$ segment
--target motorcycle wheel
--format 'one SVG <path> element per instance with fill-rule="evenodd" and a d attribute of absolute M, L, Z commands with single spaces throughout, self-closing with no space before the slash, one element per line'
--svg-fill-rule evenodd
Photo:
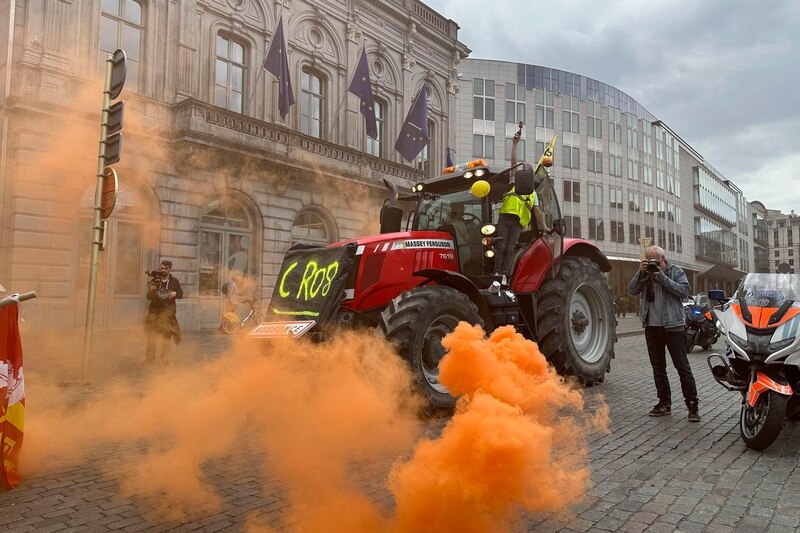
<path fill-rule="evenodd" d="M 742 407 L 740 417 L 740 431 L 742 439 L 748 448 L 756 450 L 763 450 L 772 444 L 780 432 L 786 415 L 787 401 L 786 397 L 774 391 L 770 390 L 760 395 L 753 408 L 745 401 Z"/>

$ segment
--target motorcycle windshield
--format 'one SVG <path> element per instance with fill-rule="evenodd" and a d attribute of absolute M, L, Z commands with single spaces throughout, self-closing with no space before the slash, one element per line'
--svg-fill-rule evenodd
<path fill-rule="evenodd" d="M 765 307 L 780 307 L 787 300 L 800 301 L 800 275 L 786 274 L 774 274 L 752 273 L 745 276 L 733 297 L 734 300 L 744 298 L 748 306 Z"/>
<path fill-rule="evenodd" d="M 739 315 L 746 324 L 759 329 L 772 328 L 795 317 L 800 311 L 800 275 L 780 274 L 748 274 L 742 281 L 732 299 L 731 306 L 739 311 Z M 746 308 L 740 305 L 741 300 L 746 304 Z"/>

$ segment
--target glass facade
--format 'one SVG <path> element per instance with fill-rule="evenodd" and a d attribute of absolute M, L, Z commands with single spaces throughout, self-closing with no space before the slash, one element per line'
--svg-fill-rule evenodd
<path fill-rule="evenodd" d="M 631 113 L 649 122 L 653 122 L 656 118 L 634 99 L 620 90 L 602 82 L 577 74 L 536 65 L 517 64 L 517 84 L 525 86 L 528 90 L 541 89 L 577 97 L 583 100 L 600 103 L 601 105 L 618 109 L 623 113 Z"/>
<path fill-rule="evenodd" d="M 717 222 L 703 216 L 695 216 L 695 236 L 696 256 L 704 260 L 729 266 L 735 268 L 739 266 L 738 255 L 738 239 L 734 232 L 724 227 Z"/>
<path fill-rule="evenodd" d="M 693 168 L 694 190 L 694 202 L 696 206 L 701 208 L 718 217 L 732 226 L 737 223 L 737 201 L 735 193 L 717 178 L 715 177 L 702 167 L 696 166 Z"/>

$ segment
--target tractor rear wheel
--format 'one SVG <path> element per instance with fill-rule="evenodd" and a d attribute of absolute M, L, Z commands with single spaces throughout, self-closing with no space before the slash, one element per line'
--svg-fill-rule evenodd
<path fill-rule="evenodd" d="M 604 276 L 595 262 L 583 257 L 566 257 L 562 259 L 559 277 L 543 282 L 537 307 L 537 326 L 539 337 L 539 346 L 542 352 L 561 375 L 574 376 L 584 387 L 602 382 L 614 356 L 614 345 L 616 341 L 616 324 L 611 293 Z"/>
<path fill-rule="evenodd" d="M 396 345 L 401 356 L 408 361 L 415 375 L 420 388 L 433 410 L 452 410 L 457 399 L 450 395 L 446 387 L 439 382 L 439 363 L 446 353 L 440 341 L 462 321 L 472 324 L 484 325 L 476 305 L 463 293 L 451 287 L 440 285 L 427 285 L 403 292 L 397 297 L 393 299 L 381 314 L 377 333 Z"/>

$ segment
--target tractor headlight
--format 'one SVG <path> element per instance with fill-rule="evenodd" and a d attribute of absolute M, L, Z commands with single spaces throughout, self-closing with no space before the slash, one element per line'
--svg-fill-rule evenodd
<path fill-rule="evenodd" d="M 468 171 L 463 174 L 464 178 L 469 179 L 473 177 L 473 173 L 472 171 Z"/>
<path fill-rule="evenodd" d="M 414 193 L 417 193 L 422 192 L 422 191 L 424 187 L 422 183 L 418 183 L 420 184 L 416 184 L 411 187 L 411 191 Z"/>
<path fill-rule="evenodd" d="M 491 258 L 495 256 L 495 254 L 494 250 L 490 248 L 485 251 L 485 255 L 487 258 Z"/>
<path fill-rule="evenodd" d="M 484 175 L 485 173 L 485 169 L 477 169 L 475 172 L 475 176 L 478 177 L 480 177 Z"/>
<path fill-rule="evenodd" d="M 480 230 L 483 235 L 488 236 L 493 235 L 496 231 L 496 227 L 492 224 L 485 224 Z"/>
<path fill-rule="evenodd" d="M 490 237 L 484 237 L 481 241 L 482 245 L 487 247 L 491 245 L 492 243 L 492 238 Z"/>

